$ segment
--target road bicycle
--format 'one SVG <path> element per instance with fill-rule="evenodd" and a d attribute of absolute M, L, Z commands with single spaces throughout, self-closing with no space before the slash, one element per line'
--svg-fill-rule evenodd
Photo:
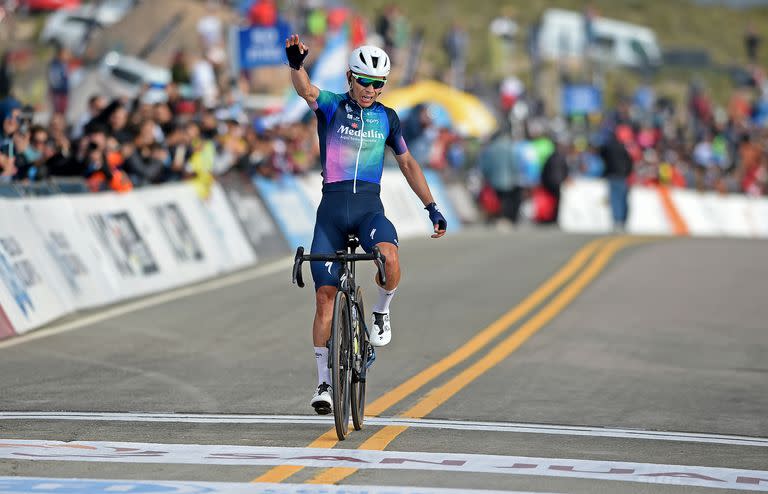
<path fill-rule="evenodd" d="M 336 432 L 339 440 L 344 440 L 348 433 L 350 410 L 354 430 L 361 430 L 364 420 L 365 394 L 367 372 L 375 359 L 375 351 L 369 340 L 369 333 L 366 324 L 362 290 L 355 282 L 355 262 L 374 260 L 378 271 L 377 275 L 382 286 L 386 283 L 385 258 L 375 245 L 370 253 L 356 254 L 355 250 L 359 247 L 359 240 L 353 235 L 348 235 L 347 250 L 338 251 L 334 254 L 304 254 L 304 247 L 298 247 L 294 260 L 292 275 L 292 282 L 300 287 L 304 287 L 301 265 L 306 261 L 335 262 L 341 263 L 341 275 L 337 292 L 335 296 L 330 338 L 326 345 L 329 349 L 328 365 L 331 370 L 332 403 Z"/>

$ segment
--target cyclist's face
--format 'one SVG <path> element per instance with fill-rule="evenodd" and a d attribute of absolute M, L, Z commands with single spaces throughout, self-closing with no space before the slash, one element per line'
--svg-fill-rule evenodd
<path fill-rule="evenodd" d="M 350 92 L 353 98 L 361 107 L 366 108 L 371 106 L 382 92 L 383 88 L 376 89 L 373 84 L 369 84 L 367 87 L 362 85 L 353 75 L 352 73 L 348 71 L 348 79 L 350 87 Z"/>

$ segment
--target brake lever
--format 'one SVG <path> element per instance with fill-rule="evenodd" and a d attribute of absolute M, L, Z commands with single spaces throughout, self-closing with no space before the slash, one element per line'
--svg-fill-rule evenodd
<path fill-rule="evenodd" d="M 292 283 L 295 284 L 302 288 L 305 286 L 302 273 L 301 267 L 303 260 L 304 249 L 301 245 L 297 250 L 294 260 L 294 263 L 292 273 Z"/>

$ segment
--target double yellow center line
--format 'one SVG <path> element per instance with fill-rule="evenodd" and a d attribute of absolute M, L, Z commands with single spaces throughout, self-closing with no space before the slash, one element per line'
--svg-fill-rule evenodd
<path fill-rule="evenodd" d="M 481 375 L 505 359 L 541 328 L 553 319 L 579 295 L 591 281 L 595 279 L 617 252 L 628 245 L 652 240 L 645 237 L 618 237 L 593 240 L 579 250 L 563 267 L 519 304 L 480 332 L 459 348 L 444 358 L 383 395 L 366 406 L 366 414 L 373 417 L 380 414 L 481 350 L 495 338 L 532 311 L 578 273 L 574 279 L 532 317 L 480 359 L 445 383 L 433 389 L 401 416 L 411 418 L 423 418 L 445 402 Z M 404 426 L 386 426 L 375 433 L 358 448 L 365 450 L 383 450 L 400 434 L 408 428 Z M 307 483 L 334 484 L 354 473 L 358 469 L 337 467 L 323 470 Z M 272 468 L 252 482 L 281 482 L 304 468 L 300 466 L 283 465 Z M 334 428 L 310 443 L 309 448 L 333 448 L 338 442 Z"/>

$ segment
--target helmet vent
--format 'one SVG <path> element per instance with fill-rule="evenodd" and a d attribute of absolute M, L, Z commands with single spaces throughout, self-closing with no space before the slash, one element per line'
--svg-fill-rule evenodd
<path fill-rule="evenodd" d="M 359 54 L 359 57 L 361 61 L 364 65 L 368 65 L 367 64 L 363 55 L 362 50 Z"/>
<path fill-rule="evenodd" d="M 379 57 L 372 56 L 371 58 L 372 60 L 372 64 L 374 68 L 377 68 Z"/>

